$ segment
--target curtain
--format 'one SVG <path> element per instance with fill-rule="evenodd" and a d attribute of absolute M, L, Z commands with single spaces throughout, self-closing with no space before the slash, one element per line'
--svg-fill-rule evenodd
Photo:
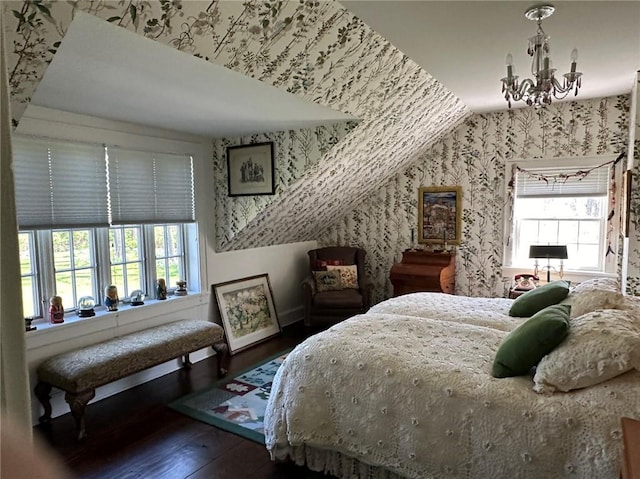
<path fill-rule="evenodd" d="M 10 100 L 6 60 L 4 28 L 4 5 L 0 5 L 0 408 L 1 412 L 12 420 L 18 427 L 23 428 L 26 435 L 31 438 L 31 409 L 26 358 L 25 335 L 25 324 L 23 318 L 19 254 L 12 165 Z"/>

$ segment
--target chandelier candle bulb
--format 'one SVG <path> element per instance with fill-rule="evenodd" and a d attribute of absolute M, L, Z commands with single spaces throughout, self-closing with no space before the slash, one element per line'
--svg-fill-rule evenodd
<path fill-rule="evenodd" d="M 574 48 L 571 53 L 570 57 L 571 63 L 571 73 L 575 73 L 577 64 L 578 52 L 576 48 Z"/>
<path fill-rule="evenodd" d="M 507 77 L 509 77 L 509 78 L 513 76 L 513 68 L 514 70 L 513 63 L 513 58 L 511 53 L 508 53 L 506 57 L 507 73 Z"/>

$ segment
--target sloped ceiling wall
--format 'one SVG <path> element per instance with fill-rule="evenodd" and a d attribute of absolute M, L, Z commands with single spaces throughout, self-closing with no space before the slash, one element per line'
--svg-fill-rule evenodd
<path fill-rule="evenodd" d="M 309 128 L 274 132 L 230 138 L 213 139 L 213 164 L 216 213 L 216 249 L 222 249 L 252 220 L 292 185 L 313 165 L 323 160 L 324 154 L 357 127 L 357 122 L 349 121 Z M 228 182 L 226 148 L 235 145 L 246 145 L 261 142 L 273 142 L 275 153 L 275 195 L 227 196 Z"/>
<path fill-rule="evenodd" d="M 19 119 L 70 23 L 78 11 L 83 11 L 183 51 L 254 77 L 309 100 L 362 118 L 362 122 L 295 183 L 279 196 L 220 249 L 228 250 L 315 239 L 317 233 L 349 211 L 376 190 L 390 177 L 406 168 L 431 144 L 471 113 L 460 101 L 417 65 L 336 2 L 306 0 L 286 2 L 251 1 L 189 2 L 132 1 L 123 3 L 81 0 L 77 2 L 5 2 L 5 6 L 15 13 L 7 16 L 7 34 L 15 49 L 9 56 L 9 70 L 14 120 Z"/>

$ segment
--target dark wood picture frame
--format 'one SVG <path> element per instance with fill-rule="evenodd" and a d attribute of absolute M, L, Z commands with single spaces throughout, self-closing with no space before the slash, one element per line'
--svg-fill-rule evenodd
<path fill-rule="evenodd" d="M 228 181 L 228 196 L 232 197 L 236 196 L 275 195 L 275 175 L 274 142 L 263 142 L 243 145 L 230 146 L 226 148 Z"/>
<path fill-rule="evenodd" d="M 229 350 L 231 354 L 241 351 L 279 334 L 281 329 L 276 312 L 268 274 L 262 274 L 216 284 L 212 286 Z"/>
<path fill-rule="evenodd" d="M 461 241 L 462 186 L 432 186 L 432 187 L 419 187 L 418 236 L 418 242 L 422 244 L 436 244 L 459 245 Z"/>
<path fill-rule="evenodd" d="M 623 172 L 622 187 L 622 195 L 621 226 L 623 237 L 629 237 L 630 223 L 631 192 L 633 177 L 632 170 L 626 170 Z"/>

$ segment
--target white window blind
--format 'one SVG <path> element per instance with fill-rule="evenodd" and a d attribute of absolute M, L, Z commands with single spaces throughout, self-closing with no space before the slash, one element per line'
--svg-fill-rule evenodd
<path fill-rule="evenodd" d="M 516 178 L 516 196 L 522 198 L 532 197 L 583 196 L 606 196 L 608 191 L 609 173 L 609 167 L 601 167 L 592 170 L 584 177 L 574 176 L 580 169 L 552 168 L 528 169 L 524 171 L 517 171 Z M 543 175 L 547 180 L 541 179 Z"/>
<path fill-rule="evenodd" d="M 125 149 L 117 147 L 109 147 L 107 151 L 108 157 L 109 187 L 111 207 L 111 224 L 170 223 L 168 222 L 194 222 L 194 198 L 192 157 L 185 155 L 152 153 Z"/>
<path fill-rule="evenodd" d="M 105 156 L 104 147 L 100 145 L 68 142 L 60 140 L 16 135 L 13 140 L 17 219 L 20 229 L 43 229 L 81 226 L 108 226 L 108 211 Z"/>

